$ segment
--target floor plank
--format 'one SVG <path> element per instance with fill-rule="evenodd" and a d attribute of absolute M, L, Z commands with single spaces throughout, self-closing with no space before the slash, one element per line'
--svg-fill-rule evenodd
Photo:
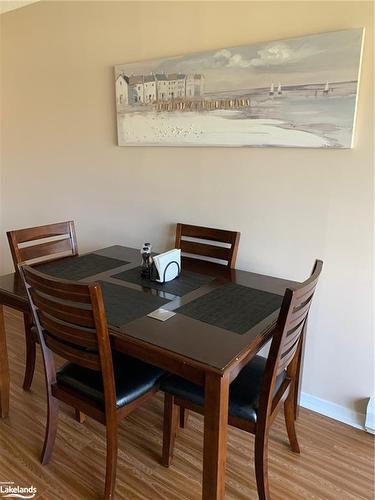
<path fill-rule="evenodd" d="M 89 418 L 81 425 L 73 419 L 74 411 L 61 403 L 59 426 L 55 449 L 50 464 L 42 466 L 39 461 L 43 440 L 46 410 L 42 361 L 38 352 L 37 370 L 31 393 L 21 390 L 24 365 L 24 345 L 22 316 L 7 308 L 5 313 L 11 372 L 11 411 L 9 419 L 0 420 L 0 481 L 12 481 L 21 486 L 34 485 L 38 491 L 37 498 L 45 500 L 101 499 L 104 486 L 105 460 L 105 428 Z M 302 455 L 293 454 L 288 447 L 286 432 L 282 417 L 277 417 L 271 433 L 270 456 L 270 481 L 272 497 L 276 500 L 372 500 L 374 496 L 374 439 L 370 435 L 302 408 L 297 426 Z M 160 463 L 162 435 L 163 396 L 159 394 L 121 423 L 119 434 L 119 453 L 116 498 L 144 500 L 195 500 L 200 498 L 202 465 L 203 425 L 202 416 L 191 414 L 188 427 L 178 433 L 173 466 L 166 470 Z M 253 462 L 253 438 L 244 432 L 229 428 L 226 485 L 226 498 L 232 500 L 257 499 Z"/>

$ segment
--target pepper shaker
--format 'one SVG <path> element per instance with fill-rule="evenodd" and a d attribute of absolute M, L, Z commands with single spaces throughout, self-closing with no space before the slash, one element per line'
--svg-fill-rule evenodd
<path fill-rule="evenodd" d="M 144 244 L 141 250 L 142 263 L 141 264 L 141 275 L 143 278 L 150 279 L 151 271 L 151 266 L 152 262 L 151 255 L 151 243 L 144 243 Z"/>

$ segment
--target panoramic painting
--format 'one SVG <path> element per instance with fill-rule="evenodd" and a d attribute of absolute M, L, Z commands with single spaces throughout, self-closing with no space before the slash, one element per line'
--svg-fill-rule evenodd
<path fill-rule="evenodd" d="M 116 103 L 118 134 L 118 145 L 123 146 L 151 145 L 162 146 L 225 146 L 339 148 L 352 148 L 363 36 L 363 29 L 351 29 L 265 43 L 223 49 L 115 66 Z"/>

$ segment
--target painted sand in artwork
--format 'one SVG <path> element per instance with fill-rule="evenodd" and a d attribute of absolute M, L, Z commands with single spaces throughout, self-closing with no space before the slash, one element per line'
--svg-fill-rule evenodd
<path fill-rule="evenodd" d="M 119 145 L 196 146 L 230 146 L 344 148 L 352 148 L 363 33 L 363 29 L 352 29 L 273 42 L 211 51 L 182 56 L 115 66 L 117 120 Z"/>

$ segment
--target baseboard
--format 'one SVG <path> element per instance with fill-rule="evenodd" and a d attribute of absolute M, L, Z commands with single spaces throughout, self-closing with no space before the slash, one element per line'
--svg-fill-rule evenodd
<path fill-rule="evenodd" d="M 300 403 L 301 406 L 321 414 L 359 429 L 365 430 L 365 415 L 363 414 L 323 399 L 311 395 L 303 392 L 301 392 Z"/>

